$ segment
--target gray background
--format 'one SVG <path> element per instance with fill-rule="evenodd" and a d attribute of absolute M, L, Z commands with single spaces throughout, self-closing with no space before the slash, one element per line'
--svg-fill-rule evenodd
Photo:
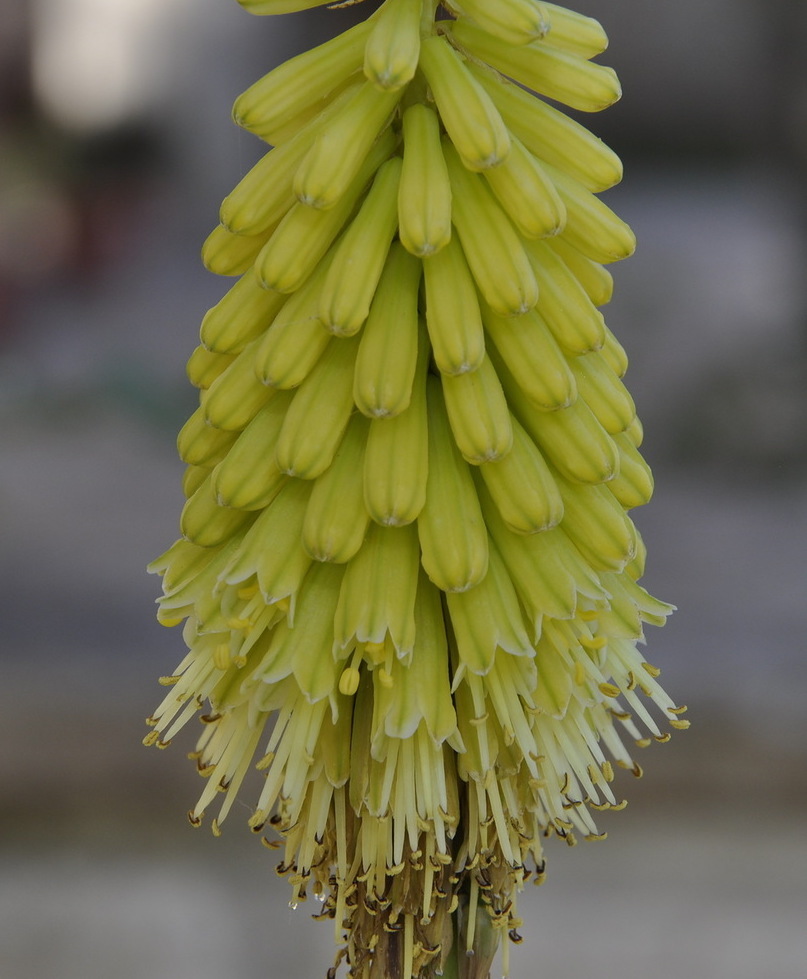
<path fill-rule="evenodd" d="M 175 538 L 181 497 L 173 437 L 194 403 L 182 371 L 204 311 L 226 287 L 199 267 L 197 248 L 216 220 L 218 202 L 257 156 L 260 146 L 228 121 L 233 97 L 290 51 L 351 14 L 253 19 L 230 0 L 33 0 L 0 7 L 0 567 L 3 638 L 0 728 L 0 975 L 5 979 L 209 979 L 323 975 L 331 959 L 330 929 L 287 907 L 286 886 L 235 810 L 220 840 L 190 830 L 183 816 L 201 788 L 184 755 L 192 739 L 163 753 L 142 749 L 143 719 L 162 695 L 155 681 L 182 656 L 181 636 L 155 625 L 151 606 L 159 587 L 142 569 Z M 680 0 L 674 3 L 589 0 L 580 8 L 604 21 L 613 43 L 602 61 L 617 67 L 625 90 L 624 102 L 587 122 L 625 157 L 626 179 L 606 200 L 636 228 L 637 255 L 614 270 L 618 286 L 607 319 L 632 356 L 628 382 L 646 425 L 645 451 L 656 472 L 657 496 L 636 518 L 650 548 L 646 587 L 681 608 L 663 631 L 651 630 L 648 653 L 674 697 L 689 704 L 694 728 L 643 754 L 644 780 L 621 779 L 630 808 L 601 821 L 609 841 L 570 849 L 549 845 L 549 883 L 523 897 L 526 943 L 512 956 L 513 979 L 693 975 L 707 979 L 798 979 L 807 973 L 805 798 L 805 488 L 807 473 L 805 226 L 807 83 L 800 52 L 807 6 L 792 0 Z"/>

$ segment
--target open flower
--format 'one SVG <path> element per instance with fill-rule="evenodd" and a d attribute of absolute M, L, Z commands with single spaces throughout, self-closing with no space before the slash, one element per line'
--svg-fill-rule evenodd
<path fill-rule="evenodd" d="M 587 112 L 605 108 L 621 94 L 613 71 L 590 60 L 607 45 L 597 22 L 538 0 L 466 0 L 443 5 L 449 17 L 438 21 L 432 0 L 388 0 L 362 24 L 271 71 L 236 100 L 235 119 L 274 146 L 223 202 L 220 224 L 203 247 L 209 269 L 241 278 L 204 319 L 188 375 L 201 390 L 199 407 L 179 434 L 179 451 L 187 466 L 181 538 L 150 567 L 164 576 L 159 620 L 183 626 L 189 652 L 172 676 L 146 742 L 164 747 L 199 712 L 205 728 L 192 756 L 208 784 L 189 817 L 195 825 L 220 800 L 212 828 L 217 834 L 247 773 L 255 764 L 266 776 L 249 824 L 280 856 L 295 902 L 317 895 L 353 977 L 486 976 L 503 932 L 518 941 L 517 895 L 526 879 L 544 877 L 543 838 L 598 838 L 593 812 L 624 805 L 614 792 L 614 764 L 640 775 L 626 742 L 667 741 L 641 694 L 674 729 L 687 725 L 637 648 L 645 623 L 661 625 L 671 609 L 638 586 L 645 550 L 627 511 L 649 500 L 653 480 L 638 450 L 643 432 L 624 384 L 625 354 L 599 313 L 613 286 L 604 264 L 630 255 L 635 243 L 630 229 L 595 196 L 622 178 L 618 158 L 584 128 L 527 90 Z M 317 0 L 240 0 L 256 14 L 317 7 Z"/>

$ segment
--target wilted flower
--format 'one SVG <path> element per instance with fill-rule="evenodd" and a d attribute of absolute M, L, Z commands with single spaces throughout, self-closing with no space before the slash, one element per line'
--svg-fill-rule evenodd
<path fill-rule="evenodd" d="M 631 230 L 595 196 L 622 178 L 618 157 L 580 125 L 525 89 L 586 112 L 603 109 L 621 95 L 614 71 L 589 60 L 606 48 L 605 36 L 596 21 L 538 0 L 465 0 L 445 4 L 443 21 L 433 0 L 388 0 L 363 23 L 272 71 L 236 100 L 236 121 L 274 146 L 222 203 L 221 223 L 203 247 L 209 269 L 241 278 L 204 320 L 188 374 L 201 391 L 200 405 L 179 434 L 179 452 L 187 465 L 181 539 L 151 566 L 165 579 L 159 617 L 167 626 L 182 622 L 189 652 L 172 676 L 146 742 L 163 746 L 208 703 L 194 758 L 208 785 L 189 817 L 195 825 L 217 799 L 216 834 L 254 760 L 266 776 L 249 825 L 281 853 L 295 903 L 314 893 L 355 977 L 486 976 L 503 931 L 518 941 L 517 893 L 528 878 L 544 876 L 543 837 L 599 837 L 592 811 L 618 807 L 612 763 L 641 774 L 624 741 L 667 740 L 639 695 L 650 699 L 673 728 L 687 725 L 637 648 L 645 622 L 661 626 L 671 609 L 640 588 L 644 546 L 626 511 L 649 500 L 653 480 L 638 450 L 642 429 L 624 384 L 625 355 L 597 309 L 610 299 L 612 282 L 603 264 L 629 256 L 635 245 Z M 249 11 L 271 14 L 317 6 L 323 0 L 240 0 Z"/>

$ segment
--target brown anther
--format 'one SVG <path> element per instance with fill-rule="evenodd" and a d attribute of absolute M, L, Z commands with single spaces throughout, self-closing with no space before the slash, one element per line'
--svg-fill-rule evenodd
<path fill-rule="evenodd" d="M 203 814 L 196 815 L 193 810 L 189 810 L 187 814 L 190 824 L 195 828 L 201 826 Z"/>
<path fill-rule="evenodd" d="M 509 938 L 513 943 L 517 945 L 523 943 L 523 938 L 515 929 L 511 929 L 508 933 Z"/>
<path fill-rule="evenodd" d="M 199 718 L 200 721 L 205 724 L 211 724 L 216 722 L 221 719 L 222 715 L 219 713 L 214 713 L 212 714 L 208 714 L 200 715 Z"/>
<path fill-rule="evenodd" d="M 631 716 L 630 712 L 626 711 L 621 711 L 614 709 L 610 709 L 611 715 L 616 719 L 621 721 L 625 721 L 630 720 Z"/>

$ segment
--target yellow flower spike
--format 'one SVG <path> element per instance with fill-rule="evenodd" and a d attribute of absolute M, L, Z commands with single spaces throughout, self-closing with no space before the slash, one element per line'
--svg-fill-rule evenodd
<path fill-rule="evenodd" d="M 610 272 L 600 264 L 593 261 L 585 256 L 571 245 L 566 239 L 555 237 L 547 239 L 546 243 L 562 260 L 567 268 L 578 281 L 594 305 L 598 307 L 607 304 L 611 300 L 613 292 L 613 278 Z"/>
<path fill-rule="evenodd" d="M 193 352 L 186 365 L 186 373 L 190 382 L 196 387 L 204 390 L 210 387 L 213 382 L 232 362 L 234 358 L 233 354 L 212 352 L 200 344 Z"/>
<path fill-rule="evenodd" d="M 218 504 L 212 485 L 212 479 L 209 475 L 184 505 L 180 519 L 180 528 L 184 537 L 199 546 L 210 547 L 221 543 L 231 537 L 234 532 L 243 526 L 250 517 L 248 512 L 226 508 Z"/>
<path fill-rule="evenodd" d="M 488 572 L 480 584 L 465 592 L 447 594 L 447 604 L 456 643 L 459 661 L 471 672 L 484 675 L 492 667 L 498 648 L 512 655 L 534 655 L 534 650 L 524 626 L 516 591 L 495 546 L 490 546 Z"/>
<path fill-rule="evenodd" d="M 442 389 L 451 430 L 458 447 L 466 461 L 476 465 L 500 459 L 511 451 L 513 443 L 513 429 L 506 399 L 495 370 L 489 358 L 485 358 L 476 371 L 455 375 L 441 375 Z"/>
<path fill-rule="evenodd" d="M 357 412 L 350 422 L 329 468 L 316 479 L 308 505 L 302 531 L 303 546 L 315 560 L 344 563 L 354 556 L 363 543 L 370 517 L 365 506 L 362 492 L 364 455 L 369 421 Z"/>
<path fill-rule="evenodd" d="M 382 680 L 377 690 L 377 721 L 383 720 L 383 729 L 386 736 L 392 738 L 408 738 L 413 736 L 422 719 L 432 740 L 438 744 L 451 737 L 456 729 L 456 713 L 451 699 L 446 638 L 439 591 L 421 571 L 415 608 L 417 643 L 409 665 L 396 658 L 392 662 L 392 682 L 387 685 Z"/>
<path fill-rule="evenodd" d="M 560 479 L 559 486 L 564 506 L 564 516 L 560 526 L 595 570 L 608 571 L 621 571 L 636 554 L 638 545 L 634 526 L 614 497 L 604 485 L 585 486 L 572 484 Z"/>
<path fill-rule="evenodd" d="M 372 28 L 370 21 L 364 21 L 335 38 L 287 61 L 267 74 L 238 97 L 233 108 L 233 117 L 238 125 L 254 133 L 274 145 L 279 144 L 278 132 L 283 130 L 313 107 L 317 112 L 324 108 L 325 100 L 356 71 L 361 67 L 365 45 Z"/>
<path fill-rule="evenodd" d="M 371 423 L 367 443 L 363 475 L 365 503 L 372 519 L 379 524 L 386 526 L 399 526 L 414 522 L 425 504 L 428 469 L 428 420 L 426 387 L 429 351 L 421 329 L 417 367 L 408 408 L 400 414 L 390 418 L 376 418 Z"/>
<path fill-rule="evenodd" d="M 360 643 L 383 643 L 388 633 L 399 658 L 406 658 L 413 650 L 416 637 L 414 611 L 420 558 L 417 533 L 413 525 L 396 528 L 371 524 L 364 544 L 347 566 L 334 619 L 334 640 L 337 647 L 344 650 L 353 639 Z"/>
<path fill-rule="evenodd" d="M 393 157 L 381 166 L 360 209 L 336 247 L 334 258 L 323 285 L 319 307 L 319 316 L 325 327 L 337 336 L 350 336 L 358 332 L 367 318 L 391 242 L 397 228 L 397 210 L 398 188 L 402 163 L 400 157 Z"/>
<path fill-rule="evenodd" d="M 338 667 L 326 646 L 333 636 L 333 619 L 344 569 L 330 564 L 315 564 L 309 572 L 301 587 L 297 602 L 297 616 L 294 628 L 290 628 L 281 623 L 278 629 L 287 629 L 287 643 L 294 648 L 293 672 L 299 686 L 309 702 L 314 703 L 332 694 L 338 674 Z M 261 673 L 262 682 L 268 682 L 266 673 Z"/>
<path fill-rule="evenodd" d="M 289 478 L 280 471 L 274 456 L 274 449 L 280 429 L 291 399 L 289 395 L 283 393 L 269 402 L 250 422 L 232 446 L 226 456 L 214 469 L 211 480 L 211 487 L 219 505 L 247 510 L 261 509 L 271 502 Z"/>
<path fill-rule="evenodd" d="M 255 270 L 264 287 L 289 294 L 299 288 L 313 271 L 342 230 L 362 193 L 375 172 L 393 152 L 395 139 L 388 128 L 370 150 L 352 181 L 339 198 L 338 202 L 328 210 L 319 210 L 298 202 L 287 214 L 256 258 Z"/>
<path fill-rule="evenodd" d="M 500 361 L 506 365 L 524 396 L 535 406 L 544 410 L 553 410 L 566 407 L 574 402 L 577 396 L 577 386 L 574 375 L 567 361 L 541 316 L 535 309 L 518 317 L 500 317 L 483 303 L 482 312 L 485 329 L 494 349 L 487 348 L 494 366 L 498 370 Z"/>
<path fill-rule="evenodd" d="M 465 166 L 480 170 L 496 165 L 504 160 L 510 152 L 510 138 L 501 116 L 489 97 L 469 73 L 462 57 L 442 37 L 434 36 L 422 40 L 420 66 L 427 80 L 442 122 Z"/>
<path fill-rule="evenodd" d="M 430 579 L 444 592 L 464 591 L 479 583 L 487 571 L 488 556 L 487 535 L 471 474 L 461 455 L 451 431 L 443 397 L 438 381 L 430 376 L 428 384 L 429 450 L 425 505 L 418 518 L 418 530 L 422 552 L 422 563 Z M 446 541 L 453 541 L 453 547 L 446 547 Z"/>
<path fill-rule="evenodd" d="M 499 202 L 519 232 L 527 238 L 541 238 L 554 235 L 563 229 L 566 222 L 566 208 L 552 182 L 533 155 L 515 138 L 511 136 L 511 152 L 506 160 L 498 166 L 484 171 L 485 178 Z"/>
<path fill-rule="evenodd" d="M 205 268 L 216 274 L 224 276 L 239 276 L 246 272 L 252 265 L 256 256 L 266 243 L 274 228 L 270 227 L 256 235 L 245 235 L 235 234 L 226 229 L 223 225 L 219 225 L 210 234 L 202 246 L 201 255 Z"/>
<path fill-rule="evenodd" d="M 215 428 L 207 422 L 203 406 L 200 406 L 189 418 L 180 431 L 177 441 L 178 452 L 181 460 L 191 465 L 212 467 L 225 455 L 238 436 L 238 431 L 227 431 Z"/>
<path fill-rule="evenodd" d="M 193 495 L 207 476 L 211 473 L 211 469 L 207 467 L 195 466 L 191 465 L 186 467 L 182 477 L 182 490 L 186 499 Z"/>
<path fill-rule="evenodd" d="M 524 313 L 535 306 L 538 299 L 538 286 L 531 266 L 515 228 L 488 187 L 482 176 L 471 172 L 463 166 L 453 146 L 444 138 L 443 145 L 452 187 L 453 202 L 452 219 L 470 267 L 480 292 L 494 311 L 505 316 Z"/>
<path fill-rule="evenodd" d="M 553 165 L 581 182 L 589 190 L 596 193 L 609 189 L 622 180 L 623 170 L 619 157 L 599 139 L 579 123 L 553 107 L 534 97 L 515 84 L 509 83 L 496 73 L 478 65 L 471 65 L 470 69 L 475 78 L 490 96 L 510 131 L 540 160 Z"/>
<path fill-rule="evenodd" d="M 256 235 L 276 225 L 297 200 L 293 187 L 294 176 L 302 160 L 306 157 L 319 133 L 358 91 L 360 84 L 356 82 L 341 92 L 310 122 L 290 139 L 272 149 L 254 165 L 222 202 L 219 218 L 223 226 L 233 233 L 241 235 Z"/>
<path fill-rule="evenodd" d="M 414 255 L 424 257 L 440 251 L 451 239 L 451 189 L 440 140 L 439 118 L 431 108 L 421 103 L 415 103 L 404 110 L 402 122 L 404 152 L 399 194 L 399 237 L 405 248 Z"/>
<path fill-rule="evenodd" d="M 275 452 L 278 464 L 283 472 L 306 479 L 314 479 L 328 468 L 340 443 L 352 410 L 352 382 L 358 343 L 358 337 L 333 341 L 297 390 L 282 426 Z"/>
<path fill-rule="evenodd" d="M 386 125 L 400 98 L 400 92 L 381 92 L 367 81 L 318 135 L 312 148 L 298 167 L 294 180 L 294 192 L 301 202 L 317 209 L 327 209 L 333 207 L 355 178 L 378 135 Z"/>
<path fill-rule="evenodd" d="M 536 410 L 522 398 L 511 383 L 506 371 L 501 370 L 501 378 L 517 417 L 545 456 L 566 479 L 578 483 L 598 484 L 613 479 L 619 472 L 619 454 L 615 444 L 586 403 L 579 398 L 571 406 L 551 412 Z"/>
<path fill-rule="evenodd" d="M 434 361 L 441 373 L 454 375 L 476 370 L 482 362 L 485 354 L 484 333 L 478 300 L 472 275 L 463 251 L 457 240 L 453 238 L 438 253 L 423 258 L 426 314 L 426 321 Z"/>
<path fill-rule="evenodd" d="M 238 0 L 239 4 L 252 14 L 263 15 L 276 15 L 305 10 L 332 3 L 332 0 Z"/>
<path fill-rule="evenodd" d="M 242 583 L 255 575 L 265 602 L 271 604 L 290 598 L 289 617 L 293 621 L 295 608 L 294 599 L 304 577 L 313 562 L 302 546 L 301 539 L 302 526 L 312 486 L 309 481 L 289 480 L 277 496 L 260 514 L 248 530 L 241 544 L 221 572 L 220 581 L 232 585 Z"/>
<path fill-rule="evenodd" d="M 365 48 L 364 65 L 364 75 L 380 89 L 398 90 L 411 81 L 417 68 L 420 50 L 420 29 L 423 0 L 386 0 L 378 16 Z"/>
<path fill-rule="evenodd" d="M 315 563 L 305 576 L 296 599 L 296 617 L 294 627 L 282 619 L 272 631 L 269 644 L 254 672 L 254 679 L 263 684 L 273 684 L 293 675 L 301 692 L 309 703 L 316 703 L 331 694 L 338 680 L 339 669 L 332 656 L 323 647 L 323 643 L 329 635 L 343 569 L 337 565 Z"/>
<path fill-rule="evenodd" d="M 635 251 L 636 241 L 634 234 L 627 224 L 616 216 L 607 206 L 577 181 L 553 167 L 547 166 L 547 170 L 566 209 L 566 222 L 560 234 L 567 242 L 593 261 L 605 264 L 629 257 Z"/>
<path fill-rule="evenodd" d="M 193 579 L 213 558 L 218 552 L 214 549 L 204 548 L 180 538 L 165 552 L 147 565 L 146 571 L 151 574 L 160 574 L 163 579 L 163 593 L 166 597 L 188 581 Z"/>
<path fill-rule="evenodd" d="M 595 19 L 546 1 L 543 5 L 544 12 L 551 24 L 551 30 L 546 39 L 552 46 L 584 58 L 591 58 L 605 51 L 608 46 L 608 38 L 603 28 Z"/>
<path fill-rule="evenodd" d="M 612 436 L 627 430 L 636 416 L 636 409 L 632 398 L 620 379 L 612 369 L 600 352 L 593 352 L 570 360 L 570 366 L 575 375 L 580 396 L 588 405 L 604 429 Z"/>
<path fill-rule="evenodd" d="M 207 312 L 200 327 L 200 337 L 203 344 L 210 350 L 223 353 L 238 353 L 266 329 L 287 300 L 287 296 L 261 287 L 252 270 L 242 276 L 220 301 Z"/>
<path fill-rule="evenodd" d="M 563 504 L 554 478 L 538 448 L 514 417 L 510 419 L 514 436 L 512 450 L 499 460 L 481 463 L 478 471 L 509 529 L 522 534 L 533 534 L 552 528 L 561 521 L 563 514 Z"/>
<path fill-rule="evenodd" d="M 621 162 L 595 136 L 503 75 L 576 107 L 596 111 L 620 94 L 613 72 L 589 61 L 607 42 L 597 22 L 540 0 L 450 0 L 440 21 L 435 0 L 387 0 L 364 24 L 273 71 L 237 99 L 235 116 L 275 146 L 228 195 L 204 255 L 213 270 L 242 276 L 205 317 L 187 375 L 200 390 L 199 405 L 177 438 L 185 470 L 181 538 L 148 568 L 164 576 L 158 621 L 182 626 L 188 653 L 165 684 L 146 742 L 164 748 L 195 715 L 205 722 L 192 758 L 208 782 L 189 818 L 197 826 L 214 798 L 223 803 L 211 826 L 217 835 L 253 759 L 266 777 L 249 825 L 279 850 L 293 904 L 315 895 L 332 921 L 349 979 L 431 979 L 444 974 L 485 979 L 506 931 L 520 942 L 517 894 L 533 870 L 544 879 L 543 838 L 601 839 L 593 813 L 623 806 L 611 786 L 616 766 L 641 774 L 626 745 L 664 741 L 687 724 L 637 647 L 647 625 L 662 625 L 672 609 L 639 587 L 646 547 L 626 511 L 649 500 L 653 477 L 638 450 L 643 430 L 622 380 L 628 359 L 597 308 L 610 300 L 614 280 L 603 265 L 633 250 L 631 230 L 594 196 L 621 179 Z M 247 9 L 266 14 L 319 6 L 311 0 L 242 0 Z"/>
<path fill-rule="evenodd" d="M 275 390 L 267 387 L 256 377 L 255 362 L 259 341 L 253 339 L 213 383 L 203 398 L 202 404 L 204 417 L 211 426 L 228 431 L 239 431 L 245 428 L 264 405 L 268 404 L 276 394 Z"/>
<path fill-rule="evenodd" d="M 611 105 L 621 97 L 621 88 L 613 69 L 589 62 L 575 55 L 551 47 L 551 36 L 526 45 L 514 47 L 486 33 L 467 21 L 455 21 L 447 30 L 448 35 L 461 47 L 467 49 L 471 54 L 527 87 L 547 97 L 581 111 L 590 112 L 599 111 Z"/>
<path fill-rule="evenodd" d="M 334 246 L 320 262 L 315 271 L 289 299 L 257 342 L 254 364 L 255 373 L 260 382 L 273 388 L 288 389 L 297 387 L 312 371 L 332 340 L 332 334 L 325 329 L 318 315 L 322 287 L 334 256 Z"/>
<path fill-rule="evenodd" d="M 479 497 L 487 526 L 502 557 L 533 627 L 535 640 L 540 636 L 544 616 L 560 619 L 570 618 L 576 613 L 578 593 L 596 600 L 605 596 L 597 575 L 586 563 L 564 531 L 559 527 L 534 535 L 527 536 L 516 534 L 507 527 L 485 485 L 479 487 Z"/>
<path fill-rule="evenodd" d="M 526 241 L 525 249 L 532 266 L 539 289 L 539 298 L 536 308 L 551 331 L 559 345 L 567 354 L 578 355 L 601 348 L 605 340 L 605 326 L 603 316 L 593 304 L 578 280 L 545 241 Z"/>
<path fill-rule="evenodd" d="M 627 509 L 647 504 L 653 496 L 654 484 L 651 470 L 630 439 L 625 433 L 619 433 L 613 437 L 620 456 L 619 474 L 608 483 L 608 487 L 623 507 Z"/>
<path fill-rule="evenodd" d="M 625 350 L 611 331 L 606 326 L 605 333 L 605 342 L 600 352 L 604 360 L 615 374 L 620 378 L 624 377 L 628 367 L 628 361 L 627 354 Z"/>
<path fill-rule="evenodd" d="M 359 411 L 371 418 L 390 418 L 398 415 L 409 406 L 417 363 L 418 349 L 418 297 L 422 268 L 421 263 L 408 253 L 398 241 L 391 246 L 361 337 L 354 372 L 353 397 Z"/>
<path fill-rule="evenodd" d="M 553 25 L 548 15 L 549 6 L 536 0 L 500 0 L 494 6 L 482 0 L 452 0 L 450 6 L 471 18 L 479 27 L 509 44 L 520 45 L 545 36 Z"/>

